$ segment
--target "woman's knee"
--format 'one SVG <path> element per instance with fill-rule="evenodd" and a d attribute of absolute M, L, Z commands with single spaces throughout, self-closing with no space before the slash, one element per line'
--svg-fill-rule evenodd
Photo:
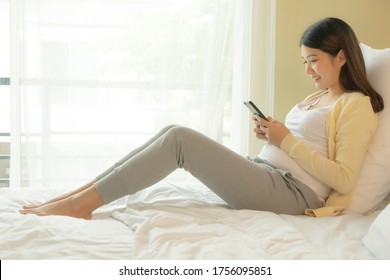
<path fill-rule="evenodd" d="M 188 137 L 190 135 L 194 133 L 194 130 L 190 129 L 190 128 L 178 125 L 172 125 L 168 131 L 169 136 L 175 139 L 184 139 Z"/>
<path fill-rule="evenodd" d="M 173 124 L 169 125 L 168 125 L 164 127 L 161 131 L 164 133 L 165 133 L 172 129 L 173 128 L 177 127 L 179 125 Z"/>

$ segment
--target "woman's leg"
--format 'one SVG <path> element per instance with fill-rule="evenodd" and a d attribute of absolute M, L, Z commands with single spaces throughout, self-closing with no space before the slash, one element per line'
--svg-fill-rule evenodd
<path fill-rule="evenodd" d="M 124 157 L 117 162 L 112 166 L 96 177 L 95 179 L 81 187 L 68 193 L 61 195 L 41 204 L 31 205 L 27 205 L 23 206 L 23 209 L 30 209 L 41 207 L 47 204 L 50 204 L 57 201 L 63 200 L 67 198 L 77 194 L 91 187 L 95 183 L 102 178 L 113 171 L 117 167 L 121 165 L 132 157 L 140 152 L 155 141 L 164 134 L 171 128 L 177 125 L 172 125 L 164 128 L 150 139 L 141 146 L 134 150 Z M 25 213 L 22 209 L 21 213 Z"/>
<path fill-rule="evenodd" d="M 172 128 L 140 153 L 124 163 L 109 174 L 97 182 L 94 186 L 104 202 L 108 203 L 129 194 L 133 194 L 158 182 L 178 168 L 184 168 L 222 198 L 232 207 L 238 209 L 250 209 L 271 211 L 277 213 L 303 214 L 305 209 L 309 206 L 301 192 L 277 170 L 267 165 L 255 163 L 247 159 L 205 136 L 193 130 L 178 126 Z"/>
<path fill-rule="evenodd" d="M 255 163 L 233 152 L 222 145 L 195 131 L 181 127 L 173 127 L 140 152 L 129 159 L 85 191 L 66 199 L 67 203 L 55 203 L 48 205 L 40 212 L 34 214 L 50 215 L 91 216 L 92 211 L 104 203 L 108 203 L 126 195 L 135 193 L 156 183 L 178 168 L 183 168 L 188 171 L 212 190 L 234 208 L 239 209 L 250 209 L 271 211 L 276 213 L 303 214 L 304 210 L 310 206 L 303 196 L 301 190 L 292 185 L 282 176 L 280 172 L 266 165 Z M 70 207 L 74 210 L 80 209 L 74 213 L 68 209 L 63 209 Z"/>

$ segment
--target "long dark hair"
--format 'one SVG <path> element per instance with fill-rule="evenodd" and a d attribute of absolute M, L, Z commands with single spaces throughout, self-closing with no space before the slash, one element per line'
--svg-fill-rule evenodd
<path fill-rule="evenodd" d="M 303 33 L 300 44 L 310 48 L 319 49 L 335 57 L 336 57 L 340 50 L 343 50 L 346 59 L 346 63 L 342 67 L 340 74 L 340 84 L 344 91 L 359 91 L 370 97 L 374 112 L 379 112 L 383 110 L 384 106 L 383 98 L 381 96 L 371 85 L 367 78 L 364 58 L 356 36 L 353 30 L 347 23 L 340 19 L 336 18 L 325 18 L 312 25 Z"/>

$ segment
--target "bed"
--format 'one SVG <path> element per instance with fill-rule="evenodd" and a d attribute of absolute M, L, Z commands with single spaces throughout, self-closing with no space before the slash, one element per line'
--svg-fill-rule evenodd
<path fill-rule="evenodd" d="M 25 216 L 18 213 L 21 205 L 41 202 L 63 193 L 64 189 L 50 188 L 39 189 L 19 188 L 0 189 L 0 259 L 5 260 L 55 259 L 68 260 L 128 259 L 141 260 L 184 260 L 231 259 L 235 260 L 260 259 L 276 260 L 305 259 L 334 259 L 338 260 L 351 259 L 390 259 L 390 206 L 386 198 L 390 191 L 390 166 L 388 162 L 390 155 L 390 109 L 386 105 L 390 103 L 390 49 L 376 50 L 362 44 L 368 76 L 375 89 L 382 94 L 385 102 L 385 109 L 379 116 L 379 125 L 372 144 L 371 144 L 350 204 L 343 216 L 316 218 L 305 216 L 276 215 L 268 212 L 230 209 L 227 205 L 204 186 L 195 181 L 182 182 L 178 185 L 166 180 L 150 188 L 105 206 L 95 211 L 92 220 L 87 220 L 56 216 L 47 217 Z"/>
<path fill-rule="evenodd" d="M 363 259 L 376 259 L 363 240 L 372 224 L 377 218 L 380 210 L 368 215 L 351 214 L 336 217 L 316 218 L 305 216 L 278 215 L 267 212 L 244 210 L 232 210 L 221 200 L 201 184 L 195 183 L 180 186 L 164 181 L 148 189 L 105 206 L 95 212 L 91 221 L 58 216 L 40 217 L 33 215 L 23 216 L 17 212 L 23 203 L 38 203 L 64 191 L 48 187 L 44 190 L 28 189 L 1 189 L 0 194 L 0 259 L 18 260 L 23 259 L 93 259 L 181 259 L 185 260 L 200 259 Z"/>

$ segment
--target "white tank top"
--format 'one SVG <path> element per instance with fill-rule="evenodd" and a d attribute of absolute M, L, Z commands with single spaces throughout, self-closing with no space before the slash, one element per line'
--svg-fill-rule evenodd
<path fill-rule="evenodd" d="M 319 100 L 319 99 L 313 102 L 313 100 L 300 103 L 293 107 L 286 117 L 285 125 L 290 130 L 293 135 L 305 143 L 309 147 L 325 157 L 328 157 L 328 140 L 326 136 L 326 114 L 333 105 L 333 103 L 325 107 L 308 110 L 311 106 L 315 105 Z M 317 194 L 318 198 L 324 202 L 328 196 L 331 190 L 331 188 L 318 180 L 305 171 L 301 166 L 284 151 L 277 147 L 267 143 L 263 148 L 258 156 L 272 163 L 282 169 L 288 171 L 296 178 L 308 186 Z"/>

